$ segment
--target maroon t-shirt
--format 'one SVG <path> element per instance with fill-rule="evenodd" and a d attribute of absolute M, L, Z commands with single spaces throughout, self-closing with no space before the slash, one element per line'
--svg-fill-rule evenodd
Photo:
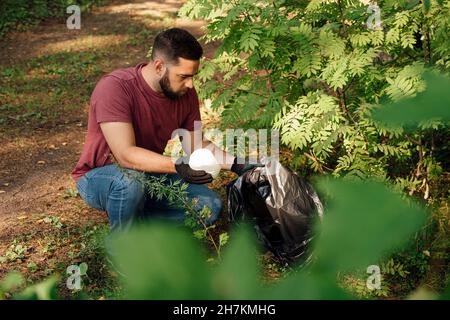
<path fill-rule="evenodd" d="M 87 134 L 82 153 L 78 162 L 71 175 L 76 181 L 91 169 L 112 163 L 110 156 L 110 149 L 104 137 L 99 124 L 103 122 L 128 122 L 133 124 L 136 146 L 141 147 L 162 154 L 175 129 L 182 128 L 190 131 L 194 131 L 194 121 L 201 121 L 198 98 L 195 89 L 191 89 L 184 95 L 176 100 L 172 100 L 155 92 L 145 81 L 140 70 L 147 64 L 143 63 L 134 67 L 117 70 L 103 77 L 96 86 L 91 96 Z"/>

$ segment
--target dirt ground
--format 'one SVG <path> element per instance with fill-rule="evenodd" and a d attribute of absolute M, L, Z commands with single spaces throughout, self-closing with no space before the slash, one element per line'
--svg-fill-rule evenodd
<path fill-rule="evenodd" d="M 0 114 L 3 119 L 0 125 L 0 257 L 15 245 L 20 244 L 26 248 L 25 253 L 13 261 L 0 264 L 0 279 L 10 270 L 17 270 L 26 274 L 30 272 L 30 262 L 40 270 L 47 269 L 58 261 L 68 261 L 67 253 L 74 244 L 69 242 L 58 245 L 50 256 L 46 249 L 49 241 L 48 236 L 60 222 L 66 230 L 91 224 L 107 225 L 106 213 L 88 207 L 75 192 L 76 186 L 70 175 L 81 153 L 86 131 L 90 91 L 80 85 L 69 96 L 70 87 L 63 88 L 60 101 L 56 101 L 56 109 L 61 105 L 61 110 L 55 117 L 47 116 L 42 119 L 27 118 L 19 108 L 1 107 Z M 179 1 L 137 1 L 109 1 L 107 5 L 96 8 L 91 12 L 82 15 L 81 30 L 68 30 L 65 26 L 65 21 L 46 21 L 28 31 L 11 33 L 0 41 L 0 71 L 19 68 L 23 75 L 24 82 L 9 82 L 10 87 L 20 86 L 29 81 L 37 81 L 37 85 L 26 93 L 33 96 L 34 107 L 38 110 L 50 93 L 45 91 L 35 92 L 40 89 L 39 79 L 44 79 L 35 62 L 62 54 L 79 54 L 92 53 L 100 55 L 96 73 L 89 78 L 91 89 L 101 75 L 118 68 L 134 65 L 145 60 L 153 36 L 162 29 L 173 26 L 186 28 L 198 37 L 202 34 L 203 21 L 184 21 L 175 16 L 182 3 Z M 21 106 L 14 99 L 25 99 L 21 93 L 17 97 L 5 96 L 9 102 L 9 106 Z M 205 45 L 206 56 L 211 56 L 215 45 Z M 52 78 L 45 73 L 48 88 L 52 87 Z M 54 222 L 49 221 L 47 217 L 56 217 Z M 211 187 L 220 188 L 219 182 Z M 141 37 L 134 38 L 134 32 Z"/>

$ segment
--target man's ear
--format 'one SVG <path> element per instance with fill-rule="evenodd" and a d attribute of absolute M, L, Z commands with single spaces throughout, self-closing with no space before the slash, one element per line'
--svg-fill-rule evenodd
<path fill-rule="evenodd" d="M 163 60 L 158 58 L 154 60 L 153 61 L 153 65 L 155 70 L 158 75 L 158 76 L 162 77 L 164 75 L 166 66 Z"/>

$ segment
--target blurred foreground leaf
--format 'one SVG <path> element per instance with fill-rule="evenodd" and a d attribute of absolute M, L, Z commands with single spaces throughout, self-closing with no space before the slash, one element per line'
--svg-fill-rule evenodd
<path fill-rule="evenodd" d="M 219 266 L 208 265 L 206 255 L 202 254 L 199 243 L 195 241 L 189 233 L 167 224 L 157 224 L 143 225 L 125 234 L 118 236 L 114 241 L 117 254 L 117 263 L 124 273 L 127 290 L 126 297 L 136 299 L 343 299 L 351 297 L 337 285 L 336 272 L 367 267 L 406 243 L 425 221 L 424 210 L 393 193 L 383 184 L 369 181 L 359 182 L 332 180 L 321 180 L 320 187 L 332 195 L 324 220 L 319 226 L 319 234 L 315 243 L 315 260 L 310 267 L 296 271 L 275 285 L 263 285 L 257 263 L 257 254 L 254 238 L 254 233 L 245 228 L 236 229 L 224 251 L 223 260 Z"/>
<path fill-rule="evenodd" d="M 386 104 L 373 113 L 374 119 L 389 125 L 397 126 L 400 125 L 408 125 L 406 126 L 416 125 L 422 121 L 438 119 L 445 121 L 450 120 L 450 78 L 430 72 L 425 72 L 423 76 L 426 83 L 426 90 L 418 94 L 414 97 Z"/>
<path fill-rule="evenodd" d="M 209 289 L 210 277 L 210 271 L 205 264 L 206 256 L 202 254 L 199 246 L 189 233 L 176 227 L 162 224 L 141 225 L 128 233 L 117 236 L 113 241 L 117 254 L 115 258 L 117 265 L 125 275 L 126 287 L 126 297 L 132 299 L 209 299 L 211 294 Z"/>
<path fill-rule="evenodd" d="M 326 275 L 319 272 L 313 272 L 309 273 L 303 270 L 283 280 L 270 291 L 267 297 L 269 299 L 298 300 L 316 300 L 331 299 L 336 300 L 349 299 L 352 297 L 338 286 L 334 275 Z"/>
<path fill-rule="evenodd" d="M 239 228 L 236 232 L 231 235 L 231 240 L 229 245 L 224 251 L 223 260 L 217 271 L 214 271 L 213 286 L 221 298 L 226 299 L 255 299 L 261 296 L 262 290 L 261 283 L 259 279 L 260 271 L 257 265 L 257 255 L 256 244 L 254 241 L 254 235 L 248 228 Z"/>
<path fill-rule="evenodd" d="M 316 267 L 327 272 L 333 272 L 358 268 L 364 268 L 374 263 L 384 255 L 390 253 L 406 243 L 425 221 L 425 213 L 417 206 L 409 204 L 398 195 L 391 192 L 383 184 L 369 181 L 362 182 L 335 180 L 322 180 L 319 186 L 333 196 L 327 208 L 327 213 L 320 227 L 320 235 L 315 245 L 315 252 L 318 258 Z"/>
<path fill-rule="evenodd" d="M 23 277 L 20 273 L 16 272 L 11 272 L 5 276 L 5 278 L 0 281 L 0 300 L 4 299 L 5 297 L 5 293 L 9 292 L 22 285 L 25 281 Z"/>
<path fill-rule="evenodd" d="M 59 277 L 55 275 L 41 282 L 31 286 L 27 288 L 22 292 L 14 297 L 15 299 L 22 300 L 57 300 L 58 296 L 57 291 L 57 285 Z"/>

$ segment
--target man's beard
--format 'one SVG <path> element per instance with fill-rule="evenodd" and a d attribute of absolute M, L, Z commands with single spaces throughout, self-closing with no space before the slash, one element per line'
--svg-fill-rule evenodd
<path fill-rule="evenodd" d="M 173 91 L 170 85 L 170 82 L 168 76 L 168 71 L 166 71 L 164 75 L 160 80 L 159 83 L 162 91 L 164 95 L 168 98 L 172 100 L 175 100 L 179 98 L 181 96 L 180 95 Z"/>

